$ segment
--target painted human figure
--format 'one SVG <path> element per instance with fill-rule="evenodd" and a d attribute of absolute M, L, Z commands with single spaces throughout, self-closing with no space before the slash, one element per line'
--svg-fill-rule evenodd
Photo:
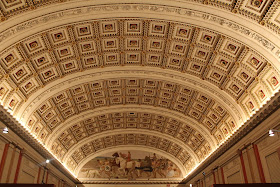
<path fill-rule="evenodd" d="M 120 152 L 119 155 L 123 158 L 127 160 L 127 162 L 131 161 L 131 154 L 129 150 L 127 154 L 123 153 Z"/>
<path fill-rule="evenodd" d="M 97 161 L 97 165 L 99 168 L 99 172 L 101 176 L 104 172 L 104 165 L 103 161 L 102 161 L 98 159 Z"/>
<path fill-rule="evenodd" d="M 157 178 L 157 174 L 156 176 L 157 172 L 162 178 L 166 176 L 164 175 L 162 170 L 164 169 L 164 164 L 165 166 L 164 161 L 164 159 L 163 158 L 159 158 L 161 159 L 153 160 L 152 164 L 153 170 L 153 177 L 156 178 Z"/>
<path fill-rule="evenodd" d="M 122 158 L 126 158 L 127 157 L 126 154 L 119 152 L 119 154 Z"/>
<path fill-rule="evenodd" d="M 168 165 L 167 169 L 166 178 L 170 178 L 174 176 L 175 174 L 174 167 L 173 169 L 173 164 L 169 161 L 168 160 Z"/>
<path fill-rule="evenodd" d="M 156 154 L 154 152 L 152 159 L 153 160 L 157 160 Z"/>
<path fill-rule="evenodd" d="M 127 160 L 127 162 L 129 162 L 131 161 L 131 154 L 129 150 L 126 158 Z"/>

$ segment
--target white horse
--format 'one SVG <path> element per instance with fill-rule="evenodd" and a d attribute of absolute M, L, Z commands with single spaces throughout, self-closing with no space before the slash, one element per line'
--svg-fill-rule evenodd
<path fill-rule="evenodd" d="M 89 178 L 101 177 L 100 173 L 98 169 L 89 169 L 87 172 L 86 176 Z"/>
<path fill-rule="evenodd" d="M 117 157 L 116 159 L 116 163 L 121 165 L 120 166 L 118 169 L 119 173 L 123 175 L 123 176 L 127 176 L 128 173 L 131 173 L 135 171 L 135 167 L 140 167 L 141 163 L 137 161 L 131 161 L 127 162 L 127 160 L 121 157 Z M 137 172 L 139 173 L 135 174 L 139 177 L 140 175 L 140 171 Z M 128 172 L 126 172 L 126 169 L 128 169 Z"/>

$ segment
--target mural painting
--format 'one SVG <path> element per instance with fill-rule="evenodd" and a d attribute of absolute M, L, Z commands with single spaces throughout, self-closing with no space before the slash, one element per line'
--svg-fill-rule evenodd
<path fill-rule="evenodd" d="M 180 170 L 172 161 L 154 153 L 139 151 L 123 151 L 119 152 L 114 152 L 94 158 L 82 167 L 78 177 L 81 178 L 106 179 L 150 179 L 154 178 L 158 179 L 173 178 L 181 178 L 182 176 Z"/>

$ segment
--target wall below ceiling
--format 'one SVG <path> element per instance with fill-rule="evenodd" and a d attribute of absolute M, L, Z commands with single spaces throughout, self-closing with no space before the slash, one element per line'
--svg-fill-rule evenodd
<path fill-rule="evenodd" d="M 47 184 L 54 184 L 58 187 L 75 187 L 74 178 L 71 180 L 62 173 L 56 168 L 52 165 L 52 161 L 46 166 L 45 160 L 48 158 L 44 158 L 22 139 L 18 136 L 10 129 L 8 134 L 0 133 L 0 183 L 19 183 L 40 184 L 43 182 Z M 0 119 L 0 128 L 7 126 L 1 121 L 4 119 Z M 44 166 L 46 169 L 44 174 Z"/>
<path fill-rule="evenodd" d="M 203 186 L 205 182 L 207 186 L 214 184 L 250 183 L 280 183 L 280 177 L 279 179 L 280 169 L 280 133 L 275 132 L 275 136 L 270 137 L 268 133 L 269 129 L 279 129 L 280 114 L 279 103 L 278 105 L 278 109 L 261 123 L 253 130 L 243 138 L 243 139 L 233 146 L 226 152 L 203 170 L 205 173 L 205 179 L 202 172 L 193 177 L 186 178 L 188 187 L 191 183 L 194 187 Z"/>

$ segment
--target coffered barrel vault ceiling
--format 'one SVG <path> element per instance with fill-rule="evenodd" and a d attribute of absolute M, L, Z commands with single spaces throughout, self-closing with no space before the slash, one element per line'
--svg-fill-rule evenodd
<path fill-rule="evenodd" d="M 0 0 L 1 29 L 0 34 L 1 47 L 0 56 L 0 101 L 20 122 L 60 160 L 76 175 L 85 163 L 103 152 L 118 148 L 138 147 L 142 149 L 152 150 L 175 162 L 185 175 L 204 159 L 235 131 L 279 89 L 279 26 L 279 1 L 199 1 L 195 2 L 173 1 L 174 6 L 170 5 L 171 1 L 163 1 L 161 5 L 141 4 L 120 4 L 116 1 L 113 7 L 107 0 L 101 5 L 88 1 L 48 1 Z M 259 30 L 269 33 L 263 37 Z M 142 15 L 134 13 L 142 10 Z"/>

